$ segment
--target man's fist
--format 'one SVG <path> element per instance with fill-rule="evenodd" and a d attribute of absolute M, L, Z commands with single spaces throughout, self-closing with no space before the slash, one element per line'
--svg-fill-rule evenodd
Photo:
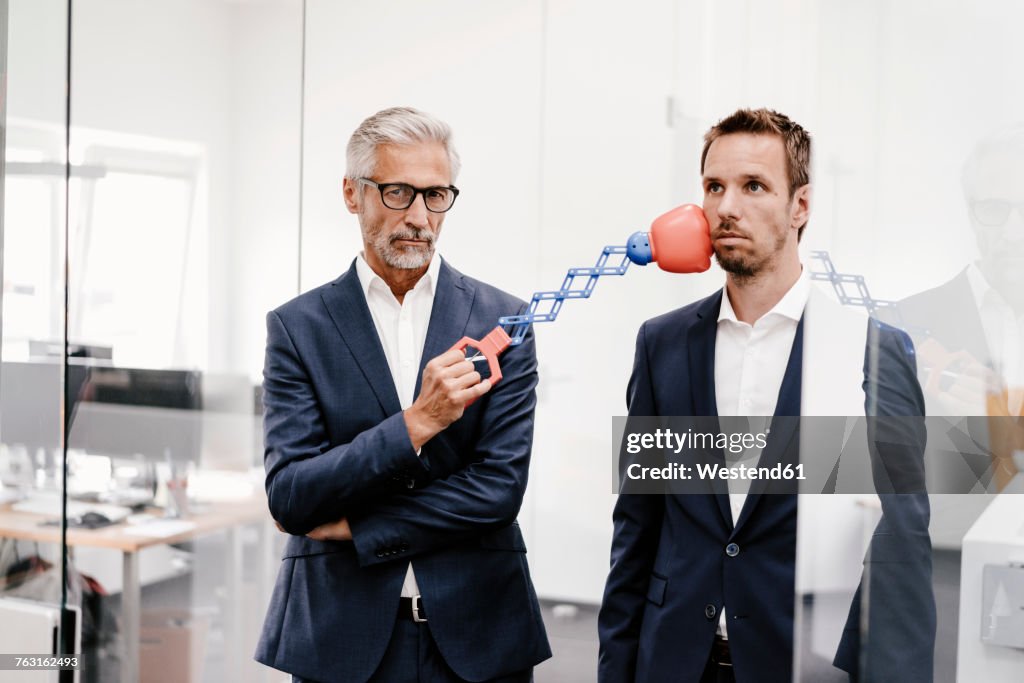
<path fill-rule="evenodd" d="M 458 349 L 452 349 L 428 361 L 424 369 L 420 393 L 413 405 L 404 412 L 404 417 L 414 449 L 418 450 L 434 436 L 461 417 L 467 403 L 487 393 L 491 387 L 490 380 L 482 380 L 471 361 L 466 360 L 464 352 Z"/>

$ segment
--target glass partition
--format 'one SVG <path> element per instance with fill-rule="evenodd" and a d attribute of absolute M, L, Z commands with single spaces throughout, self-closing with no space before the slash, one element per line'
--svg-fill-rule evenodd
<path fill-rule="evenodd" d="M 269 518 L 263 493 L 258 383 L 262 365 L 263 313 L 295 293 L 298 266 L 303 4 L 300 0 L 243 3 L 170 0 L 140 4 L 100 0 L 75 3 L 72 27 L 70 155 L 75 166 L 70 203 L 68 333 L 76 383 L 69 402 L 68 464 L 74 496 L 104 514 L 93 533 L 107 542 L 72 547 L 76 570 L 102 584 L 118 621 L 107 623 L 92 669 L 98 680 L 146 680 L 159 674 L 174 680 L 256 680 L 270 671 L 251 660 L 281 538 Z"/>
<path fill-rule="evenodd" d="M 0 371 L 0 603 L 22 598 L 72 607 L 80 616 L 70 651 L 82 657 L 78 680 L 258 680 L 270 671 L 251 660 L 259 625 L 267 604 L 280 539 L 267 514 L 262 485 L 259 383 L 263 349 L 263 313 L 296 293 L 298 270 L 303 4 L 300 0 L 245 3 L 171 0 L 139 4 L 102 0 L 74 2 L 16 0 L 1 3 L 3 48 L 3 248 L 2 367 Z M 4 631 L 4 651 L 16 642 Z M 36 654 L 52 652 L 47 641 Z"/>
<path fill-rule="evenodd" d="M 0 303 L 0 574 L 0 638 L 4 652 L 30 657 L 81 656 L 81 593 L 64 549 L 74 541 L 65 524 L 66 482 L 64 462 L 63 391 L 67 378 L 61 342 L 65 328 L 66 265 L 65 256 L 69 168 L 67 161 L 68 1 L 49 0 L 33 3 L 4 1 L 0 3 L 0 190 L 0 280 L 3 294 Z M 34 673 L 16 671 L 14 654 L 5 654 L 3 668 L 13 681 Z M 71 680 L 74 670 L 50 670 L 48 680 Z"/>

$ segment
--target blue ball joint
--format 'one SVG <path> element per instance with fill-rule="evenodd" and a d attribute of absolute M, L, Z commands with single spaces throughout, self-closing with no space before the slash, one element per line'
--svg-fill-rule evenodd
<path fill-rule="evenodd" d="M 638 265 L 645 266 L 653 260 L 653 251 L 650 244 L 648 232 L 639 231 L 632 234 L 627 241 L 626 254 L 630 261 Z"/>

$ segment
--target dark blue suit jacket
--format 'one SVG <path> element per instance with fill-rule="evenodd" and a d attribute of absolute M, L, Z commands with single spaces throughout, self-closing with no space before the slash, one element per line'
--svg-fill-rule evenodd
<path fill-rule="evenodd" d="M 551 655 L 526 560 L 526 548 L 516 519 L 526 487 L 532 441 L 537 375 L 533 337 L 502 355 L 503 380 L 416 454 L 410 443 L 392 378 L 353 264 L 338 280 L 301 295 L 267 315 L 268 335 L 264 380 L 266 489 L 272 516 L 290 534 L 256 654 L 256 660 L 307 679 L 365 682 L 379 665 L 392 632 L 408 563 L 412 559 L 430 631 L 450 668 L 472 682 L 526 669 Z M 424 364 L 467 334 L 480 339 L 500 317 L 523 309 L 523 302 L 490 286 L 467 277 L 442 262 L 422 358 Z M 355 542 L 319 542 L 303 536 L 317 526 L 345 516 L 349 521 Z"/>
<path fill-rule="evenodd" d="M 604 683 L 698 682 L 706 665 L 723 605 L 728 605 L 728 630 L 737 681 L 788 682 L 792 679 L 797 500 L 793 494 L 761 494 L 753 486 L 740 518 L 733 525 L 725 482 L 719 481 L 715 495 L 619 495 L 615 508 L 611 566 L 599 618 L 600 651 L 599 680 Z M 710 297 L 646 322 L 640 329 L 627 397 L 630 416 L 716 416 L 714 349 L 722 291 Z M 902 636 L 896 659 L 924 667 L 920 675 L 898 669 L 901 680 L 931 680 L 934 607 L 930 584 L 930 545 L 927 534 L 928 511 L 926 494 L 883 496 L 883 512 L 899 521 L 880 525 L 865 567 L 882 567 L 870 572 L 871 586 L 912 585 L 909 596 L 879 588 L 894 604 L 872 611 L 871 642 L 881 646 L 889 638 L 884 617 L 913 621 L 888 626 Z M 923 416 L 923 399 L 915 376 L 912 346 L 904 333 L 871 321 L 869 345 L 879 342 L 878 373 L 867 373 L 870 354 L 865 353 L 865 389 L 871 381 L 869 410 L 882 414 Z M 803 320 L 798 327 L 777 402 L 776 416 L 800 416 Z M 786 420 L 773 427 L 760 464 L 766 466 L 790 457 L 800 442 L 796 420 Z M 855 600 L 837 664 L 856 674 L 862 652 L 859 628 L 860 603 Z M 911 459 L 919 465 L 911 475 L 924 489 L 920 451 Z M 894 557 L 889 539 L 905 544 L 910 553 Z M 736 543 L 739 553 L 727 556 L 725 547 Z M 913 566 L 900 564 L 909 556 Z"/>

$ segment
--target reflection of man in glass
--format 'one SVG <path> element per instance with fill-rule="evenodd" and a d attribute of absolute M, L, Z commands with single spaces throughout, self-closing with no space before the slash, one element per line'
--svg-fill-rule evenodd
<path fill-rule="evenodd" d="M 1017 126 L 985 140 L 977 147 L 965 166 L 963 181 L 980 258 L 967 272 L 978 308 L 991 360 L 990 366 L 997 375 L 996 385 L 990 385 L 986 405 L 990 417 L 1024 416 L 1024 273 L 1024 126 Z M 1016 443 L 1009 420 L 1001 419 L 993 422 L 992 446 L 996 457 L 996 484 L 1001 488 L 1017 473 L 1011 456 L 1014 447 L 1024 449 L 1024 443 Z"/>
<path fill-rule="evenodd" d="M 964 168 L 963 185 L 980 254 L 975 267 L 986 282 L 971 284 L 983 297 L 988 295 L 986 284 L 999 299 L 994 300 L 996 312 L 1013 314 L 1018 324 L 1024 313 L 1024 126 L 1019 126 L 985 140 L 974 151 Z M 1010 364 L 1017 370 L 1017 360 L 1003 357 L 1004 367 Z M 987 328 L 990 321 L 982 319 Z"/>
<path fill-rule="evenodd" d="M 1017 471 L 1011 458 L 1013 434 L 1006 430 L 1012 426 L 1006 417 L 1024 415 L 1024 125 L 1017 125 L 984 139 L 974 149 L 963 168 L 962 183 L 970 221 L 978 249 L 978 258 L 950 281 L 934 289 L 912 296 L 897 305 L 899 320 L 893 321 L 910 331 L 917 344 L 929 414 L 958 416 L 985 415 L 999 419 L 990 422 L 996 486 L 1001 489 Z"/>

